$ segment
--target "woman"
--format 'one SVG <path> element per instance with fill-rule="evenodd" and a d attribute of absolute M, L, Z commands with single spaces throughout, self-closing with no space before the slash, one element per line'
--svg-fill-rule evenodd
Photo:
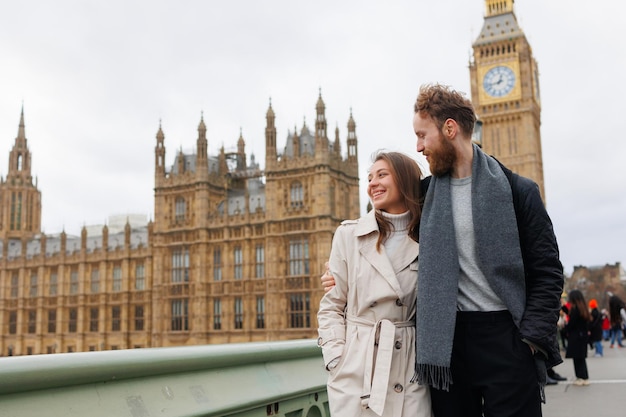
<path fill-rule="evenodd" d="M 602 316 L 597 307 L 598 307 L 597 300 L 591 299 L 589 302 L 589 308 L 591 316 L 591 321 L 589 335 L 589 346 L 595 349 L 594 357 L 603 357 L 602 334 Z"/>
<path fill-rule="evenodd" d="M 368 176 L 368 194 L 375 209 L 357 220 L 345 221 L 338 228 L 333 239 L 329 267 L 336 284 L 321 300 L 318 315 L 319 331 L 319 343 L 322 348 L 326 368 L 329 372 L 328 391 L 331 416 L 431 416 L 431 406 L 428 388 L 411 381 L 415 371 L 415 315 L 418 245 L 417 241 L 420 216 L 420 169 L 414 160 L 404 154 L 395 152 L 381 152 L 376 154 Z"/>
<path fill-rule="evenodd" d="M 573 290 L 569 292 L 568 299 L 569 305 L 568 309 L 569 319 L 566 325 L 566 331 L 568 340 L 566 352 L 566 358 L 573 359 L 574 368 L 576 379 L 573 385 L 584 386 L 589 385 L 589 379 L 587 365 L 586 363 L 589 325 L 591 321 L 591 316 L 587 307 L 583 294 L 578 290 Z"/>
<path fill-rule="evenodd" d="M 622 340 L 622 335 L 624 324 L 626 321 L 626 305 L 622 299 L 615 295 L 612 295 L 609 299 L 609 312 L 611 328 L 611 333 L 610 348 L 614 348 L 616 340 L 619 347 L 624 347 Z"/>

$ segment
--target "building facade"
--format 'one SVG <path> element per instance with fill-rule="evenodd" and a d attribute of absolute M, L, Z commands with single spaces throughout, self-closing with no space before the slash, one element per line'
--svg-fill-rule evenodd
<path fill-rule="evenodd" d="M 323 294 L 319 281 L 336 227 L 343 219 L 360 217 L 356 124 L 350 113 L 343 153 L 338 127 L 332 140 L 328 137 L 324 101 L 319 93 L 313 130 L 306 126 L 288 133 L 284 148 L 278 148 L 276 118 L 271 103 L 266 113 L 265 146 L 265 170 L 245 152 L 245 139 L 240 135 L 235 152 L 212 148 L 203 117 L 200 121 L 194 154 L 177 153 L 172 167 L 166 166 L 165 134 L 159 125 L 155 149 L 154 220 L 143 223 L 129 218 L 124 222 L 111 222 L 100 230 L 84 227 L 80 236 L 41 234 L 41 194 L 32 178 L 22 110 L 17 139 L 9 158 L 9 172 L 0 185 L 0 241 L 2 257 L 0 261 L 0 352 L 1 356 L 149 347 L 311 338 L 317 335 L 316 307 Z"/>
<path fill-rule="evenodd" d="M 626 300 L 626 272 L 619 261 L 614 264 L 609 264 L 593 266 L 575 266 L 572 274 L 565 282 L 565 292 L 575 289 L 580 290 L 584 295 L 586 300 L 596 299 L 599 309 L 608 309 L 608 301 L 611 294 L 618 295 L 621 299 Z"/>
<path fill-rule="evenodd" d="M 541 107 L 538 66 L 527 38 L 518 23 L 514 11 L 514 0 L 485 0 L 485 19 L 480 33 L 473 45 L 473 57 L 469 64 L 472 102 L 482 123 L 482 147 L 485 152 L 495 156 L 505 165 L 515 172 L 536 182 L 545 201 L 543 165 L 540 128 L 541 122 Z"/>

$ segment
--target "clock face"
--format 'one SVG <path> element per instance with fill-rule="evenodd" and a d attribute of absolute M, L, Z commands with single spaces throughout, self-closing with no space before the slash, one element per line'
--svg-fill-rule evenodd
<path fill-rule="evenodd" d="M 516 77 L 512 69 L 507 66 L 496 66 L 488 71 L 485 75 L 483 81 L 483 87 L 486 93 L 493 97 L 503 97 L 510 93 L 515 85 Z"/>

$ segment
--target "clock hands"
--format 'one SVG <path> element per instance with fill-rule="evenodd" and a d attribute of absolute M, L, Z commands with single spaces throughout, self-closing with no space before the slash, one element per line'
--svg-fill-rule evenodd
<path fill-rule="evenodd" d="M 483 87 L 485 92 L 492 97 L 503 97 L 510 93 L 515 83 L 515 76 L 512 70 L 505 66 L 496 66 L 487 71 L 483 79 Z"/>
<path fill-rule="evenodd" d="M 496 87 L 498 86 L 504 81 L 501 74 L 497 74 L 498 78 L 497 80 L 493 80 L 490 84 L 490 87 Z"/>

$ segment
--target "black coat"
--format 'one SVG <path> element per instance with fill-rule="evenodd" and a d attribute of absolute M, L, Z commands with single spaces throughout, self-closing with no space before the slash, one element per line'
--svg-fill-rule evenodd
<path fill-rule="evenodd" d="M 591 312 L 592 320 L 589 327 L 590 331 L 589 336 L 589 343 L 597 342 L 602 340 L 602 323 L 603 319 L 601 315 L 595 307 Z"/>
<path fill-rule="evenodd" d="M 566 358 L 576 358 L 578 359 L 587 357 L 588 345 L 589 338 L 588 334 L 589 330 L 589 322 L 583 319 L 579 311 L 575 308 L 571 308 L 568 322 L 565 328 L 567 335 L 567 339 L 568 341 L 566 351 Z"/>
<path fill-rule="evenodd" d="M 523 338 L 537 344 L 546 354 L 546 364 L 548 368 L 558 365 L 562 360 L 557 340 L 557 322 L 559 317 L 561 304 L 560 300 L 563 289 L 564 279 L 563 269 L 559 256 L 559 251 L 551 220 L 542 201 L 537 184 L 529 179 L 513 173 L 511 184 L 525 272 L 526 282 L 526 307 L 520 327 L 520 332 Z"/>
<path fill-rule="evenodd" d="M 564 280 L 563 268 L 560 261 L 558 245 L 551 220 L 546 210 L 536 183 L 529 179 L 518 175 L 502 165 L 501 166 L 511 186 L 514 207 L 517 223 L 524 266 L 526 293 L 526 307 L 520 325 L 520 333 L 523 339 L 536 344 L 545 355 L 546 366 L 550 368 L 563 362 L 557 340 L 557 322 L 559 318 Z M 426 195 L 431 177 L 426 177 L 421 182 L 422 197 Z"/>

